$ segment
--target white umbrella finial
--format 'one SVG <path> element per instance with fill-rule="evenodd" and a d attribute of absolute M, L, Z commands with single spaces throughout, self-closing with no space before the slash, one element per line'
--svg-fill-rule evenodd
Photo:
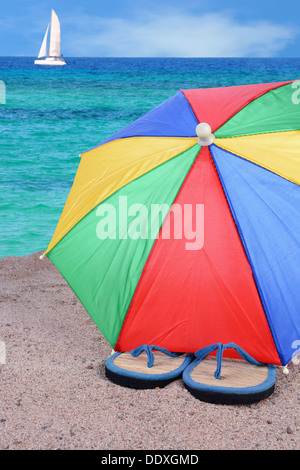
<path fill-rule="evenodd" d="M 212 144 L 214 142 L 215 138 L 214 134 L 212 134 L 210 125 L 206 123 L 202 122 L 197 125 L 196 129 L 196 133 L 198 137 L 198 141 L 199 145 L 204 146 L 208 146 Z"/>

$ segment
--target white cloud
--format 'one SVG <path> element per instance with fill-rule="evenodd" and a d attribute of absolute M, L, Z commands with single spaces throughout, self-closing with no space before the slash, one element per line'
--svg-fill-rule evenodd
<path fill-rule="evenodd" d="M 139 14 L 132 18 L 102 18 L 84 15 L 79 18 L 70 18 L 66 21 L 69 27 L 64 37 L 64 49 L 69 55 L 78 56 L 150 57 L 270 57 L 275 56 L 294 40 L 299 31 L 293 26 L 288 26 L 267 21 L 241 22 L 228 12 L 206 14 L 198 16 L 179 11 L 166 11 L 159 14 Z M 73 29 L 72 34 L 69 29 Z"/>

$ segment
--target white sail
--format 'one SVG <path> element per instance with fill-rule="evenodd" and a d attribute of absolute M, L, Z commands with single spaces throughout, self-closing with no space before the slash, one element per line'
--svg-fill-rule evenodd
<path fill-rule="evenodd" d="M 66 65 L 66 63 L 63 59 L 60 52 L 60 35 L 61 37 L 60 28 L 60 23 L 56 14 L 53 9 L 51 12 L 51 22 L 48 26 L 44 37 L 38 57 L 39 58 L 33 62 L 37 65 L 58 66 Z M 48 34 L 50 28 L 50 37 L 49 50 L 47 55 L 47 48 Z"/>
<path fill-rule="evenodd" d="M 49 23 L 48 26 L 42 43 L 38 56 L 38 58 L 47 56 L 47 42 L 49 27 Z"/>
<path fill-rule="evenodd" d="M 61 36 L 60 29 L 60 23 L 56 14 L 52 9 L 51 16 L 51 24 L 50 39 L 49 56 L 52 57 L 60 57 L 60 34 Z"/>

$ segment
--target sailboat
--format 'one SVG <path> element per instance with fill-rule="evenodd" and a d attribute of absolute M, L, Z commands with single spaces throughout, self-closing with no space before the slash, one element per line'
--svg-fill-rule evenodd
<path fill-rule="evenodd" d="M 51 11 L 51 21 L 47 28 L 40 50 L 38 55 L 38 59 L 33 62 L 37 65 L 44 65 L 59 66 L 66 65 L 65 61 L 62 57 L 60 50 L 61 34 L 60 27 L 60 23 L 57 15 L 53 9 Z M 50 33 L 49 52 L 47 56 L 47 45 L 49 29 L 50 25 Z"/>

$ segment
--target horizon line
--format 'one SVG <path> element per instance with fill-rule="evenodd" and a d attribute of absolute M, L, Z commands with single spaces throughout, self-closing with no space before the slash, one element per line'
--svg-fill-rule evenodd
<path fill-rule="evenodd" d="M 185 57 L 187 56 L 73 56 L 63 55 L 63 58 L 90 59 L 265 59 L 300 59 L 300 56 L 267 56 L 263 57 L 259 56 L 240 56 L 242 57 L 235 56 L 205 57 L 191 56 Z M 35 59 L 37 56 L 19 55 L 0 55 L 0 58 L 26 58 Z"/>

